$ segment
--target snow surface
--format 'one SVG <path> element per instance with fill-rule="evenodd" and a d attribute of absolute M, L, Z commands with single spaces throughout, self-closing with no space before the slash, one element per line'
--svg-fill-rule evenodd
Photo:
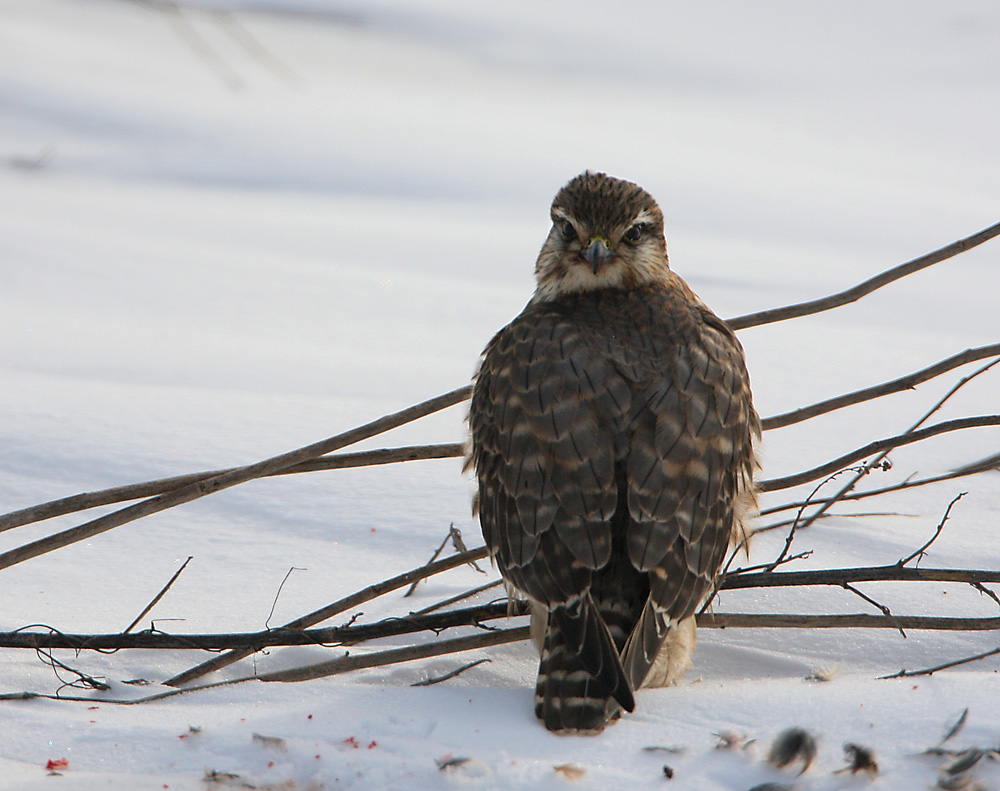
<path fill-rule="evenodd" d="M 466 383 L 489 336 L 523 307 L 554 191 L 583 168 L 600 169 L 641 182 L 664 206 L 673 265 L 723 317 L 826 295 L 996 222 L 1000 213 L 1000 9 L 990 0 L 807 3 L 543 2 L 212 0 L 184 3 L 111 0 L 5 0 L 0 6 L 0 511 L 82 491 L 255 461 L 323 438 Z M 595 739 L 550 736 L 530 714 L 536 658 L 521 644 L 292 685 L 246 682 L 132 707 L 42 700 L 0 701 L 0 789 L 392 788 L 608 788 L 746 789 L 770 781 L 805 789 L 922 788 L 934 784 L 940 759 L 916 758 L 968 706 L 969 720 L 955 745 L 1000 746 L 1000 660 L 995 657 L 927 677 L 877 681 L 877 676 L 964 657 L 999 645 L 993 633 L 704 629 L 695 668 L 679 688 L 640 692 L 637 712 Z M 194 560 L 148 618 L 166 631 L 247 631 L 282 622 L 425 561 L 453 523 L 478 544 L 460 461 L 453 459 L 262 480 L 177 508 L 0 572 L 0 630 L 42 623 L 73 633 L 121 631 L 190 555 Z M 903 374 L 968 347 L 998 342 L 996 241 L 834 312 L 743 332 L 759 409 L 765 416 Z M 813 551 L 801 569 L 896 562 L 930 537 L 952 497 L 967 490 L 923 565 L 1000 568 L 1000 493 L 995 472 L 856 506 L 882 515 L 831 519 L 801 533 L 794 548 Z M 790 474 L 907 427 L 957 380 L 959 372 L 906 393 L 766 435 L 765 477 Z M 108 680 L 113 698 L 139 697 L 204 657 L 193 652 L 63 653 L 61 661 Z M 965 431 L 899 450 L 873 486 L 946 470 L 997 452 L 997 430 Z M 997 606 L 965 585 L 859 585 L 898 614 L 994 615 Z M 728 612 L 875 612 L 844 590 L 726 592 L 716 609 Z M 407 602 L 395 594 L 365 605 L 361 623 L 419 608 L 483 582 L 466 567 L 426 582 Z M 819 737 L 818 760 L 799 780 L 762 762 L 768 743 L 787 726 L 804 726 Z M 0 692 L 55 692 L 60 682 L 32 651 L 0 650 Z M 464 407 L 454 407 L 363 446 L 462 440 Z M 934 419 L 992 413 L 1000 401 L 1000 373 L 971 382 Z M 217 675 L 226 678 L 326 659 L 337 649 L 275 649 Z M 878 752 L 878 778 L 838 774 L 845 740 Z M 0 551 L 83 521 L 79 514 L 3 533 Z M 716 751 L 714 734 L 730 730 L 756 738 L 755 751 Z M 434 687 L 408 685 L 487 655 L 493 660 Z M 755 542 L 751 562 L 773 559 L 784 537 L 771 532 Z M 1000 768 L 984 759 L 974 771 L 991 787 L 1000 786 Z M 805 682 L 806 674 L 843 663 L 830 683 Z M 45 765 L 63 758 L 69 766 L 51 777 Z M 684 752 L 644 752 L 643 747 L 680 745 Z M 443 771 L 437 761 L 473 759 Z"/>

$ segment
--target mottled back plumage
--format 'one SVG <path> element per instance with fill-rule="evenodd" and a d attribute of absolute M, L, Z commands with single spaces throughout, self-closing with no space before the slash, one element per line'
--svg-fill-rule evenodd
<path fill-rule="evenodd" d="M 471 455 L 479 482 L 478 510 L 484 538 L 505 580 L 515 592 L 531 600 L 544 623 L 535 712 L 552 731 L 593 733 L 634 703 L 634 691 L 647 682 L 671 683 L 689 662 L 686 649 L 665 649 L 709 593 L 728 547 L 752 503 L 753 441 L 759 432 L 741 347 L 733 334 L 668 267 L 662 215 L 653 198 L 635 184 L 588 172 L 571 181 L 556 196 L 551 211 L 553 226 L 536 262 L 537 291 L 522 313 L 490 341 L 481 360 L 470 409 Z"/>

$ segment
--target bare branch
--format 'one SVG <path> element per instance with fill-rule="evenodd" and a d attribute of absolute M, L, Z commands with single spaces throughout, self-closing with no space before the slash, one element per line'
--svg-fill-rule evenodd
<path fill-rule="evenodd" d="M 767 492 L 789 488 L 813 481 L 830 474 L 875 454 L 907 445 L 948 432 L 970 428 L 1000 425 L 1000 415 L 985 415 L 955 419 L 942 422 L 919 430 L 875 441 L 815 468 L 781 478 L 762 480 L 758 485 L 759 490 Z"/>
<path fill-rule="evenodd" d="M 425 565 L 429 565 L 436 560 L 444 549 L 456 529 L 452 523 L 447 534 Z M 404 594 L 404 598 L 411 596 L 415 591 L 421 580 L 425 579 L 423 576 L 412 583 Z"/>
<path fill-rule="evenodd" d="M 1000 647 L 972 656 L 938 665 L 933 667 L 927 668 L 921 670 L 909 671 L 902 669 L 897 673 L 890 675 L 879 677 L 881 679 L 888 679 L 908 677 L 924 675 L 931 675 L 936 672 L 953 667 L 969 663 L 1000 654 Z"/>
<path fill-rule="evenodd" d="M 977 465 L 966 465 L 960 470 L 916 480 L 909 478 L 899 483 L 884 487 L 846 494 L 840 498 L 840 502 L 855 501 L 932 484 L 948 481 L 997 469 L 994 465 L 981 468 Z M 797 510 L 808 503 L 804 501 L 793 501 L 791 502 L 762 509 L 758 512 L 758 516 L 770 515 L 788 510 Z M 785 526 L 789 522 L 784 522 L 755 529 L 754 533 L 761 532 L 776 527 Z M 888 514 L 871 513 L 872 516 Z"/>
<path fill-rule="evenodd" d="M 987 588 L 981 583 L 975 582 L 971 582 L 970 585 L 982 595 L 986 596 L 999 606 L 1000 606 L 1000 597 L 993 591 Z"/>
<path fill-rule="evenodd" d="M 525 602 L 504 601 L 428 615 L 387 618 L 370 624 L 354 624 L 306 630 L 285 628 L 245 633 L 213 634 L 185 634 L 175 635 L 151 631 L 128 634 L 97 634 L 93 635 L 65 634 L 51 629 L 47 632 L 31 632 L 24 630 L 0 634 L 0 647 L 10 648 L 96 650 L 156 649 L 161 650 L 193 649 L 212 650 L 248 649 L 252 652 L 267 647 L 291 645 L 344 645 L 420 632 L 438 633 L 449 628 L 479 626 L 488 621 L 529 613 Z"/>
<path fill-rule="evenodd" d="M 948 631 L 989 631 L 1000 630 L 1000 617 L 972 618 L 928 616 L 894 616 L 876 615 L 868 613 L 831 615 L 791 614 L 761 614 L 709 613 L 698 617 L 697 628 L 800 628 L 811 629 L 834 628 L 875 628 Z"/>
<path fill-rule="evenodd" d="M 158 495 L 239 468 L 227 468 L 159 479 L 61 498 L 0 516 L 0 532 L 24 525 L 91 508 Z M 1000 343 L 967 350 L 922 370 L 883 384 L 857 391 L 762 420 L 764 431 L 794 424 L 831 411 L 906 389 L 967 363 L 1000 353 Z M 442 443 L 327 455 L 292 466 L 275 474 L 282 475 L 394 463 L 417 460 L 453 458 L 464 456 L 465 448 L 462 443 Z M 992 457 L 956 472 L 967 474 L 997 468 L 998 458 Z"/>
<path fill-rule="evenodd" d="M 45 664 L 49 665 L 61 683 L 60 689 L 67 687 L 77 689 L 91 689 L 105 691 L 112 689 L 105 681 L 73 668 L 57 659 L 47 650 L 36 649 L 36 653 Z M 60 673 L 61 670 L 75 677 L 73 681 L 66 681 Z"/>
<path fill-rule="evenodd" d="M 964 252 L 1000 235 L 1000 222 L 977 233 L 948 245 L 933 252 L 894 267 L 851 288 L 833 295 L 781 308 L 772 309 L 728 319 L 727 323 L 734 331 L 822 312 L 851 303 L 894 281 Z"/>
<path fill-rule="evenodd" d="M 285 624 L 284 629 L 297 630 L 304 629 L 393 590 L 406 586 L 417 580 L 482 558 L 488 555 L 488 549 L 483 546 L 415 569 L 373 585 L 335 602 Z M 228 665 L 254 653 L 255 648 L 238 648 L 216 657 L 167 680 L 165 684 L 169 686 L 179 686 Z"/>
<path fill-rule="evenodd" d="M 462 457 L 465 453 L 465 445 L 461 443 L 443 443 L 437 444 L 399 447 L 329 455 L 325 455 L 310 461 L 304 462 L 280 473 L 287 474 L 381 465 L 408 461 L 440 459 Z M 470 387 L 460 389 L 471 391 Z"/>
<path fill-rule="evenodd" d="M 267 682 L 299 682 L 325 677 L 364 668 L 368 668 L 409 661 L 526 640 L 529 636 L 529 626 L 490 631 L 452 639 L 365 654 L 347 655 L 317 664 L 256 675 L 257 679 Z"/>
<path fill-rule="evenodd" d="M 529 614 L 527 602 L 502 600 L 483 605 L 438 613 L 389 618 L 374 623 L 311 629 L 287 627 L 250 633 L 173 635 L 151 631 L 97 635 L 64 634 L 47 627 L 48 632 L 31 632 L 24 629 L 9 633 L 0 633 L 0 647 L 14 648 L 96 650 L 149 649 L 197 649 L 214 650 L 240 649 L 248 654 L 267 646 L 349 644 L 424 631 L 440 632 L 445 629 L 463 626 L 479 626 L 490 620 Z M 720 585 L 722 590 L 823 585 L 843 587 L 860 582 L 945 582 L 971 584 L 1000 583 L 1000 571 L 920 568 L 892 564 L 885 566 L 778 572 L 762 572 L 740 569 L 729 574 Z M 993 623 L 990 618 L 976 623 Z M 405 581 L 394 586 L 404 587 Z"/>
<path fill-rule="evenodd" d="M 172 576 L 165 585 L 159 592 L 130 624 L 124 631 L 126 633 L 130 632 L 153 608 L 164 596 L 192 559 L 190 555 Z"/>
<path fill-rule="evenodd" d="M 190 484 L 235 471 L 240 468 L 227 468 L 159 479 L 61 498 L 0 516 L 0 532 L 63 515 L 96 507 L 164 494 Z M 378 465 L 417 460 L 452 458 L 462 456 L 465 448 L 462 442 L 430 445 L 397 447 L 350 453 L 331 454 L 297 464 L 272 474 L 277 475 Z"/>
<path fill-rule="evenodd" d="M 914 515 L 895 512 L 876 512 L 831 513 L 827 512 L 820 516 L 815 521 L 834 518 L 845 519 L 872 518 L 878 517 L 901 516 L 913 517 Z M 797 520 L 794 517 L 754 528 L 751 532 L 752 537 L 753 536 L 774 530 L 795 525 Z"/>
<path fill-rule="evenodd" d="M 102 704 L 119 705 L 136 705 L 161 700 L 190 692 L 233 685 L 254 679 L 252 677 L 244 677 L 201 685 L 197 687 L 170 690 L 140 698 L 128 699 L 117 699 L 59 695 L 61 694 L 49 694 L 26 691 L 22 692 L 0 694 L 0 701 L 9 700 L 21 700 L 42 699 L 71 702 L 82 702 L 92 704 L 98 701 Z"/>
<path fill-rule="evenodd" d="M 227 468 L 159 479 L 61 498 L 0 516 L 0 532 L 24 525 L 91 508 L 142 498 L 151 497 L 221 474 L 231 472 L 239 468 Z M 848 406 L 907 389 L 969 362 L 1000 354 L 1000 343 L 966 350 L 929 367 L 895 380 L 833 398 L 761 420 L 764 430 L 785 427 Z M 463 457 L 465 450 L 463 443 L 443 443 L 328 455 L 298 464 L 276 473 L 282 475 L 429 459 Z M 983 469 L 996 468 L 998 461 L 992 458 L 984 461 Z M 471 392 L 471 387 L 461 389 Z"/>
<path fill-rule="evenodd" d="M 888 607 L 879 602 L 848 583 L 845 582 L 842 587 L 846 590 L 854 594 L 881 611 L 884 616 L 888 618 L 893 622 L 903 638 L 905 639 L 906 635 L 904 630 L 898 623 Z"/>
<path fill-rule="evenodd" d="M 488 658 L 483 658 L 478 660 L 464 664 L 458 668 L 445 674 L 413 683 L 409 686 L 430 686 L 453 678 L 468 670 L 481 664 L 493 661 Z"/>
<path fill-rule="evenodd" d="M 804 525 L 801 522 L 802 515 L 820 489 L 833 479 L 848 470 L 841 469 L 828 476 L 814 487 L 793 519 L 784 544 L 776 559 L 765 569 L 771 571 L 784 562 L 790 550 L 798 529 L 801 526 L 807 526 L 819 518 L 820 514 L 816 514 Z"/>
<path fill-rule="evenodd" d="M 928 367 L 902 377 L 877 385 L 852 392 L 780 414 L 762 419 L 763 430 L 777 429 L 791 425 L 846 407 L 891 394 L 912 389 L 917 385 L 963 365 L 982 359 L 1000 355 L 1000 343 L 968 349 Z"/>
<path fill-rule="evenodd" d="M 430 613 L 442 608 L 471 597 L 485 591 L 496 587 L 500 587 L 503 583 L 503 579 L 497 579 L 476 587 L 464 592 L 437 602 L 422 609 L 411 613 L 413 615 L 421 615 Z"/>
<path fill-rule="evenodd" d="M 722 587 L 726 590 L 751 588 L 826 585 L 841 586 L 846 583 L 886 581 L 915 582 L 995 583 L 1000 582 L 1000 571 L 909 567 L 895 563 L 890 565 L 879 566 L 775 572 L 755 572 L 747 573 L 737 569 L 727 577 Z"/>
<path fill-rule="evenodd" d="M 308 569 L 293 566 L 289 568 L 278 587 L 277 591 L 272 602 L 271 608 L 264 624 L 266 628 L 270 628 L 270 619 L 272 618 L 279 599 L 284 586 L 295 570 L 304 571 Z"/>
<path fill-rule="evenodd" d="M 304 667 L 245 677 L 180 689 L 175 689 L 136 699 L 117 699 L 62 696 L 30 692 L 0 694 L 0 700 L 27 700 L 35 698 L 93 703 L 97 701 L 103 704 L 134 705 L 161 700 L 183 694 L 253 681 L 278 682 L 304 681 L 359 669 L 381 666 L 527 640 L 529 636 L 529 627 L 518 627 L 510 629 L 490 631 L 459 638 L 420 645 L 356 655 L 346 655 L 330 661 Z"/>
<path fill-rule="evenodd" d="M 254 479 L 274 474 L 293 466 L 382 433 L 465 400 L 471 388 L 464 387 L 327 439 L 259 462 L 195 482 L 80 525 L 0 554 L 0 570 L 54 550 L 89 538 L 135 520 Z"/>
<path fill-rule="evenodd" d="M 942 531 L 954 505 L 968 493 L 963 491 L 955 497 L 949 504 L 932 537 L 923 545 L 910 555 L 898 561 L 898 566 L 904 566 L 915 558 L 922 558 L 927 549 L 938 537 Z"/>
<path fill-rule="evenodd" d="M 879 452 L 873 459 L 866 462 L 855 473 L 853 477 L 831 496 L 827 498 L 800 524 L 797 519 L 791 530 L 786 547 L 791 541 L 797 528 L 803 529 L 809 527 L 831 507 L 854 489 L 860 480 L 874 469 L 881 467 L 885 470 L 890 447 Z M 1000 356 L 959 380 L 928 410 L 904 432 L 903 436 L 913 436 L 919 427 L 938 411 L 952 396 L 968 383 L 1000 362 Z"/>

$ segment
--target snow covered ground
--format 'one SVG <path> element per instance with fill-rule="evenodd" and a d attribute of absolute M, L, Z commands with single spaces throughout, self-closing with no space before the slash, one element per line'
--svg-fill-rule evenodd
<path fill-rule="evenodd" d="M 724 317 L 826 295 L 1000 220 L 1000 9 L 989 0 L 805 3 L 518 2 L 471 4 L 450 0 L 201 0 L 184 3 L 113 0 L 3 0 L 0 24 L 0 512 L 119 484 L 252 462 L 325 437 L 467 383 L 483 344 L 527 301 L 552 194 L 586 167 L 639 181 L 664 207 L 673 266 Z M 921 788 L 935 784 L 941 759 L 918 758 L 968 706 L 968 723 L 949 745 L 1000 746 L 1000 659 L 994 657 L 931 676 L 882 681 L 877 676 L 960 658 L 1000 646 L 996 633 L 899 633 L 889 630 L 703 630 L 695 669 L 680 688 L 640 692 L 638 711 L 596 739 L 550 736 L 530 714 L 536 658 L 521 644 L 297 684 L 242 683 L 128 708 L 101 702 L 159 691 L 158 683 L 204 658 L 193 652 L 55 653 L 64 662 L 111 683 L 89 703 L 0 700 L 0 789 L 390 788 L 608 788 L 746 789 L 771 781 L 806 789 Z M 172 632 L 251 631 L 285 621 L 425 561 L 454 522 L 470 545 L 479 543 L 460 462 L 454 459 L 268 479 L 236 488 L 0 571 L 0 631 L 44 623 L 73 633 L 123 630 L 189 555 L 194 559 L 147 619 Z M 838 311 L 743 332 L 759 410 L 765 416 L 907 373 L 965 348 L 998 342 L 999 242 L 994 241 Z M 796 538 L 800 569 L 893 563 L 929 539 L 952 497 L 967 490 L 922 565 L 1000 569 L 998 472 L 841 509 L 884 514 L 826 520 Z M 906 393 L 766 435 L 765 478 L 796 472 L 909 426 L 969 368 Z M 998 429 L 956 433 L 897 451 L 872 486 L 942 472 L 997 452 Z M 997 606 L 965 585 L 859 585 L 898 614 L 990 616 Z M 727 612 L 876 612 L 848 591 L 807 589 L 725 593 L 716 609 Z M 364 606 L 360 623 L 422 607 L 483 582 L 467 567 L 426 582 L 409 601 L 394 594 Z M 768 744 L 786 726 L 803 726 L 820 738 L 817 762 L 799 780 L 762 762 Z M 0 649 L 0 692 L 56 692 L 61 682 L 32 651 Z M 461 441 L 461 405 L 363 445 Z M 1000 373 L 989 372 L 964 388 L 934 419 L 997 412 Z M 215 678 L 323 660 L 337 649 L 274 649 Z M 882 769 L 876 780 L 839 773 L 845 740 L 875 749 Z M 79 514 L 0 534 L 0 552 L 84 520 Z M 409 684 L 485 656 L 492 659 L 443 684 L 411 688 Z M 713 734 L 730 730 L 758 739 L 749 750 L 717 751 Z M 771 532 L 755 542 L 751 562 L 773 559 L 784 537 Z M 1000 767 L 986 758 L 973 770 L 989 789 L 1000 786 Z M 805 682 L 807 674 L 843 663 L 830 683 Z"/>

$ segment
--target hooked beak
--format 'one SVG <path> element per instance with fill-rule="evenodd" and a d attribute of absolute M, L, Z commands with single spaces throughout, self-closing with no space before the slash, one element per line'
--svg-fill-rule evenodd
<path fill-rule="evenodd" d="M 603 264 L 614 256 L 614 252 L 610 249 L 608 240 L 600 236 L 592 238 L 589 245 L 583 253 L 584 257 L 591 267 L 595 276 Z"/>

